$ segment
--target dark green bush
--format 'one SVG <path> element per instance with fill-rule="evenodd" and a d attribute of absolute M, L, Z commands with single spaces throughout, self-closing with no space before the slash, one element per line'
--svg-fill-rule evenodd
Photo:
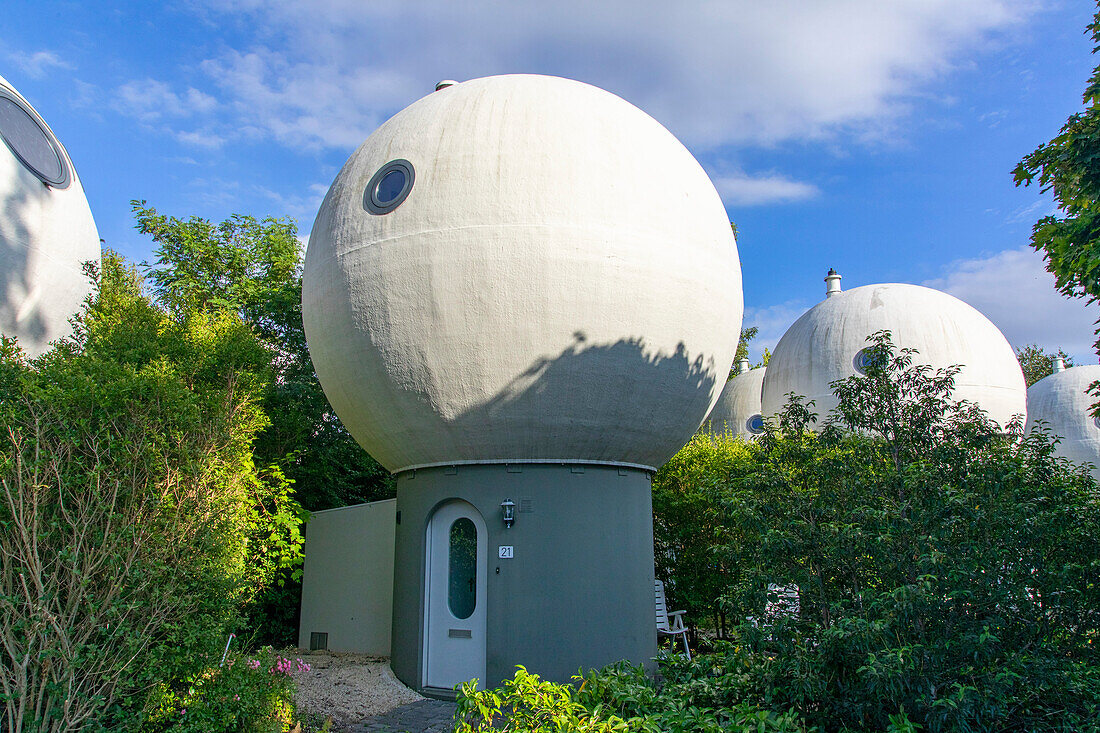
<path fill-rule="evenodd" d="M 147 733 L 208 733 L 215 731 L 246 733 L 282 733 L 289 730 L 295 719 L 293 699 L 294 683 L 291 672 L 310 668 L 299 659 L 289 659 L 266 648 L 254 654 L 230 654 L 223 664 L 207 667 L 172 683 L 159 682 L 147 699 L 143 729 Z"/>
<path fill-rule="evenodd" d="M 795 398 L 757 446 L 757 468 L 732 480 L 723 520 L 739 540 L 724 546 L 725 563 L 739 569 L 739 580 L 721 599 L 730 616 L 743 619 L 736 630 L 738 652 L 716 656 L 718 697 L 778 709 L 795 709 L 823 730 L 883 730 L 900 710 L 928 730 L 1092 730 L 1099 726 L 1100 514 L 1096 485 L 1086 471 L 1054 458 L 1049 435 L 1022 435 L 1018 423 L 1004 432 L 969 405 L 949 401 L 956 369 L 936 372 L 913 364 L 913 352 L 894 349 L 887 333 L 871 339 L 880 357 L 867 374 L 833 384 L 840 401 L 833 426 L 816 435 L 806 431 L 811 408 Z M 797 612 L 774 614 L 775 588 L 798 589 Z"/>

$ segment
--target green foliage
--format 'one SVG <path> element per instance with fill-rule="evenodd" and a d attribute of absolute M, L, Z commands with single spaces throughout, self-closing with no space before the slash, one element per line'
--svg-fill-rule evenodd
<path fill-rule="evenodd" d="M 254 366 L 272 371 L 261 405 L 270 422 L 256 440 L 255 451 L 257 465 L 278 465 L 293 486 L 296 499 L 309 511 L 393 497 L 394 488 L 391 476 L 355 443 L 330 408 L 314 372 L 301 320 L 301 277 L 302 253 L 295 224 L 287 220 L 236 215 L 217 225 L 196 217 L 183 220 L 161 214 L 140 200 L 132 204 L 139 231 L 150 235 L 157 248 L 155 261 L 148 269 L 155 296 L 176 318 L 184 320 L 196 313 L 231 311 L 250 327 L 268 352 Z"/>
<path fill-rule="evenodd" d="M 251 462 L 251 439 L 266 423 L 255 401 L 264 388 L 263 377 L 245 368 L 258 359 L 256 342 L 239 319 L 215 312 L 181 322 L 170 319 L 143 295 L 140 277 L 109 251 L 96 278 L 97 294 L 78 319 L 75 337 L 29 364 L 7 341 L 0 351 L 0 427 L 0 526 L 0 636 L 4 652 L 0 675 L 8 731 L 121 728 L 133 723 L 145 689 L 157 680 L 188 674 L 213 653 L 247 597 L 251 568 L 246 564 L 248 515 L 259 480 Z"/>
<path fill-rule="evenodd" d="M 301 248 L 293 221 L 236 215 L 216 225 L 197 217 L 182 220 L 162 214 L 138 201 L 131 202 L 139 231 L 150 236 L 157 248 L 155 260 L 147 275 L 157 300 L 179 323 L 216 314 L 238 319 L 251 330 L 249 340 L 258 346 L 247 369 L 264 376 L 264 388 L 258 403 L 268 422 L 252 443 L 255 464 L 267 467 L 257 475 L 265 485 L 264 498 L 254 506 L 251 549 L 255 552 L 254 594 L 247 610 L 250 625 L 266 643 L 291 644 L 296 641 L 300 588 L 300 524 L 309 516 L 305 512 L 392 497 L 395 489 L 390 475 L 354 442 L 330 408 L 314 372 L 301 320 Z"/>
<path fill-rule="evenodd" d="M 566 731 L 660 733 L 807 733 L 795 714 L 778 714 L 757 709 L 745 703 L 723 708 L 704 692 L 708 670 L 705 661 L 702 666 L 684 670 L 662 664 L 662 673 L 673 675 L 661 689 L 638 667 L 620 664 L 573 678 L 579 687 L 545 681 L 519 666 L 514 677 L 497 690 L 476 690 L 472 682 L 464 685 L 459 693 L 456 733 L 473 733 L 495 731 L 535 733 Z"/>
<path fill-rule="evenodd" d="M 1029 387 L 1043 378 L 1053 373 L 1053 359 L 1060 356 L 1063 360 L 1066 368 L 1074 366 L 1073 360 L 1060 349 L 1052 354 L 1048 354 L 1039 346 L 1035 344 L 1028 344 L 1015 353 L 1024 374 L 1026 386 Z"/>
<path fill-rule="evenodd" d="M 743 441 L 728 434 L 722 435 L 698 434 L 655 474 L 652 484 L 656 576 L 665 583 L 669 603 L 677 609 L 687 610 L 686 622 L 695 625 L 712 619 L 715 628 L 722 629 L 723 622 L 717 600 L 724 589 L 736 581 L 735 571 L 715 549 L 733 540 L 723 519 L 722 508 L 730 498 L 729 490 L 731 477 L 752 470 L 751 450 Z"/>
<path fill-rule="evenodd" d="M 1052 191 L 1062 216 L 1047 215 L 1034 225 L 1031 245 L 1046 256 L 1048 270 L 1055 275 L 1057 287 L 1068 296 L 1089 298 L 1090 303 L 1100 297 L 1100 105 L 1100 65 L 1089 80 L 1083 95 L 1084 110 L 1071 116 L 1055 137 L 1023 158 L 1013 172 L 1016 185 L 1028 185 L 1036 181 L 1043 191 Z M 1087 29 L 1094 41 L 1094 54 L 1100 47 L 1100 11 Z"/>
<path fill-rule="evenodd" d="M 309 669 L 300 659 L 290 660 L 266 648 L 251 655 L 230 654 L 222 665 L 206 667 L 172 684 L 158 683 L 147 699 L 142 733 L 209 733 L 213 731 L 232 731 L 242 733 L 283 733 L 290 730 L 296 715 L 293 699 L 295 684 L 290 672 Z"/>
<path fill-rule="evenodd" d="M 748 343 L 758 335 L 758 327 L 748 327 L 741 330 L 740 337 L 734 359 L 733 365 L 728 375 L 727 381 L 737 375 L 737 365 L 743 359 L 749 359 L 749 354 Z M 766 347 L 762 354 L 762 360 L 754 364 L 751 364 L 751 368 L 758 368 L 762 366 L 767 366 L 770 356 L 770 352 Z"/>
<path fill-rule="evenodd" d="M 833 383 L 840 403 L 829 428 L 816 435 L 806 432 L 811 409 L 796 398 L 760 441 L 756 469 L 732 478 L 724 519 L 735 539 L 724 546 L 724 563 L 739 570 L 739 580 L 722 597 L 730 617 L 744 619 L 737 629 L 738 644 L 714 658 L 727 696 L 769 709 L 795 709 L 822 730 L 878 730 L 920 723 L 926 730 L 1086 730 L 1100 725 L 1096 608 L 1100 607 L 1100 506 L 1095 485 L 1086 471 L 1053 458 L 1049 435 L 1022 435 L 1018 423 L 1005 435 L 972 406 L 950 402 L 956 368 L 936 371 L 913 364 L 914 351 L 894 349 L 886 332 L 871 338 L 875 358 L 866 374 Z M 777 607 L 778 588 L 797 591 L 797 609 Z"/>

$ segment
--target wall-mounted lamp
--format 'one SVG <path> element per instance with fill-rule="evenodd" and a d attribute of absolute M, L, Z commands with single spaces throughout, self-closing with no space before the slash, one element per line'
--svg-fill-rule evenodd
<path fill-rule="evenodd" d="M 510 498 L 506 498 L 501 504 L 502 513 L 502 517 L 506 528 L 510 528 L 515 520 L 515 503 Z"/>

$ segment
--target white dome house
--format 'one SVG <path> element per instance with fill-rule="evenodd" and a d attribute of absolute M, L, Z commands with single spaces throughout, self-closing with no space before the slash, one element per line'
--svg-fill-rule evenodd
<path fill-rule="evenodd" d="M 1062 438 L 1054 451 L 1057 455 L 1077 463 L 1089 462 L 1094 465 L 1093 475 L 1100 480 L 1100 422 L 1090 414 L 1096 398 L 1086 392 L 1090 384 L 1100 379 L 1100 365 L 1087 365 L 1065 368 L 1061 359 L 1056 359 L 1054 373 L 1033 384 L 1027 391 L 1028 415 L 1026 430 L 1031 431 L 1039 421 L 1043 421 L 1052 434 Z"/>
<path fill-rule="evenodd" d="M 707 175 L 684 146 L 655 120 L 615 95 L 579 82 L 535 75 L 511 75 L 445 83 L 382 124 L 347 161 L 324 200 L 312 230 L 303 279 L 303 320 L 315 368 L 331 404 L 359 443 L 398 477 L 392 655 L 394 671 L 408 684 L 433 693 L 475 676 L 494 685 L 521 663 L 552 679 L 623 658 L 643 663 L 654 655 L 650 475 L 694 434 L 717 399 L 735 353 L 742 314 L 741 268 L 724 206 Z M 452 554 L 476 545 L 476 557 Z"/>
<path fill-rule="evenodd" d="M 974 402 L 1002 427 L 1017 415 L 1026 416 L 1026 389 L 1023 374 L 1013 351 L 1001 332 L 983 315 L 959 299 L 931 288 L 905 284 L 873 284 L 841 292 L 839 285 L 840 276 L 830 270 L 826 299 L 801 316 L 781 338 L 770 358 L 762 389 L 762 407 L 764 416 L 776 415 L 785 407 L 788 393 L 796 393 L 814 401 L 819 426 L 838 403 L 829 386 L 831 382 L 860 373 L 860 359 L 868 336 L 880 330 L 890 330 L 896 348 L 916 348 L 915 362 L 940 368 L 961 364 L 952 398 Z"/>
<path fill-rule="evenodd" d="M 721 435 L 727 431 L 733 436 L 749 440 L 758 436 L 764 432 L 761 403 L 762 385 L 766 369 L 762 367 L 751 370 L 748 360 L 739 361 L 737 374 L 727 382 L 705 424 L 706 429 L 715 434 Z"/>
<path fill-rule="evenodd" d="M 0 333 L 15 338 L 31 358 L 45 352 L 50 342 L 70 334 L 69 320 L 79 309 L 83 300 L 91 291 L 91 284 L 82 269 L 84 261 L 99 262 L 101 252 L 98 234 L 84 193 L 69 155 L 42 118 L 8 82 L 0 77 L 0 188 Z"/>

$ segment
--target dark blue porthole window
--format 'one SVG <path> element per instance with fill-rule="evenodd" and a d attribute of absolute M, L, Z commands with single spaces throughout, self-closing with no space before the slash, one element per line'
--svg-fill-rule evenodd
<path fill-rule="evenodd" d="M 763 434 L 765 431 L 764 421 L 761 414 L 755 414 L 747 420 L 746 425 L 748 431 L 756 435 Z"/>
<path fill-rule="evenodd" d="M 68 187 L 71 178 L 69 168 L 60 145 L 49 129 L 23 101 L 0 86 L 0 138 L 25 168 L 47 185 L 57 188 Z"/>
<path fill-rule="evenodd" d="M 869 368 L 876 366 L 882 366 L 883 357 L 871 349 L 865 348 L 858 351 L 853 360 L 853 366 L 860 374 L 866 374 Z"/>
<path fill-rule="evenodd" d="M 386 163 L 371 178 L 364 193 L 364 207 L 372 214 L 381 215 L 389 213 L 398 207 L 408 196 L 413 186 L 415 175 L 412 164 L 403 158 Z"/>

